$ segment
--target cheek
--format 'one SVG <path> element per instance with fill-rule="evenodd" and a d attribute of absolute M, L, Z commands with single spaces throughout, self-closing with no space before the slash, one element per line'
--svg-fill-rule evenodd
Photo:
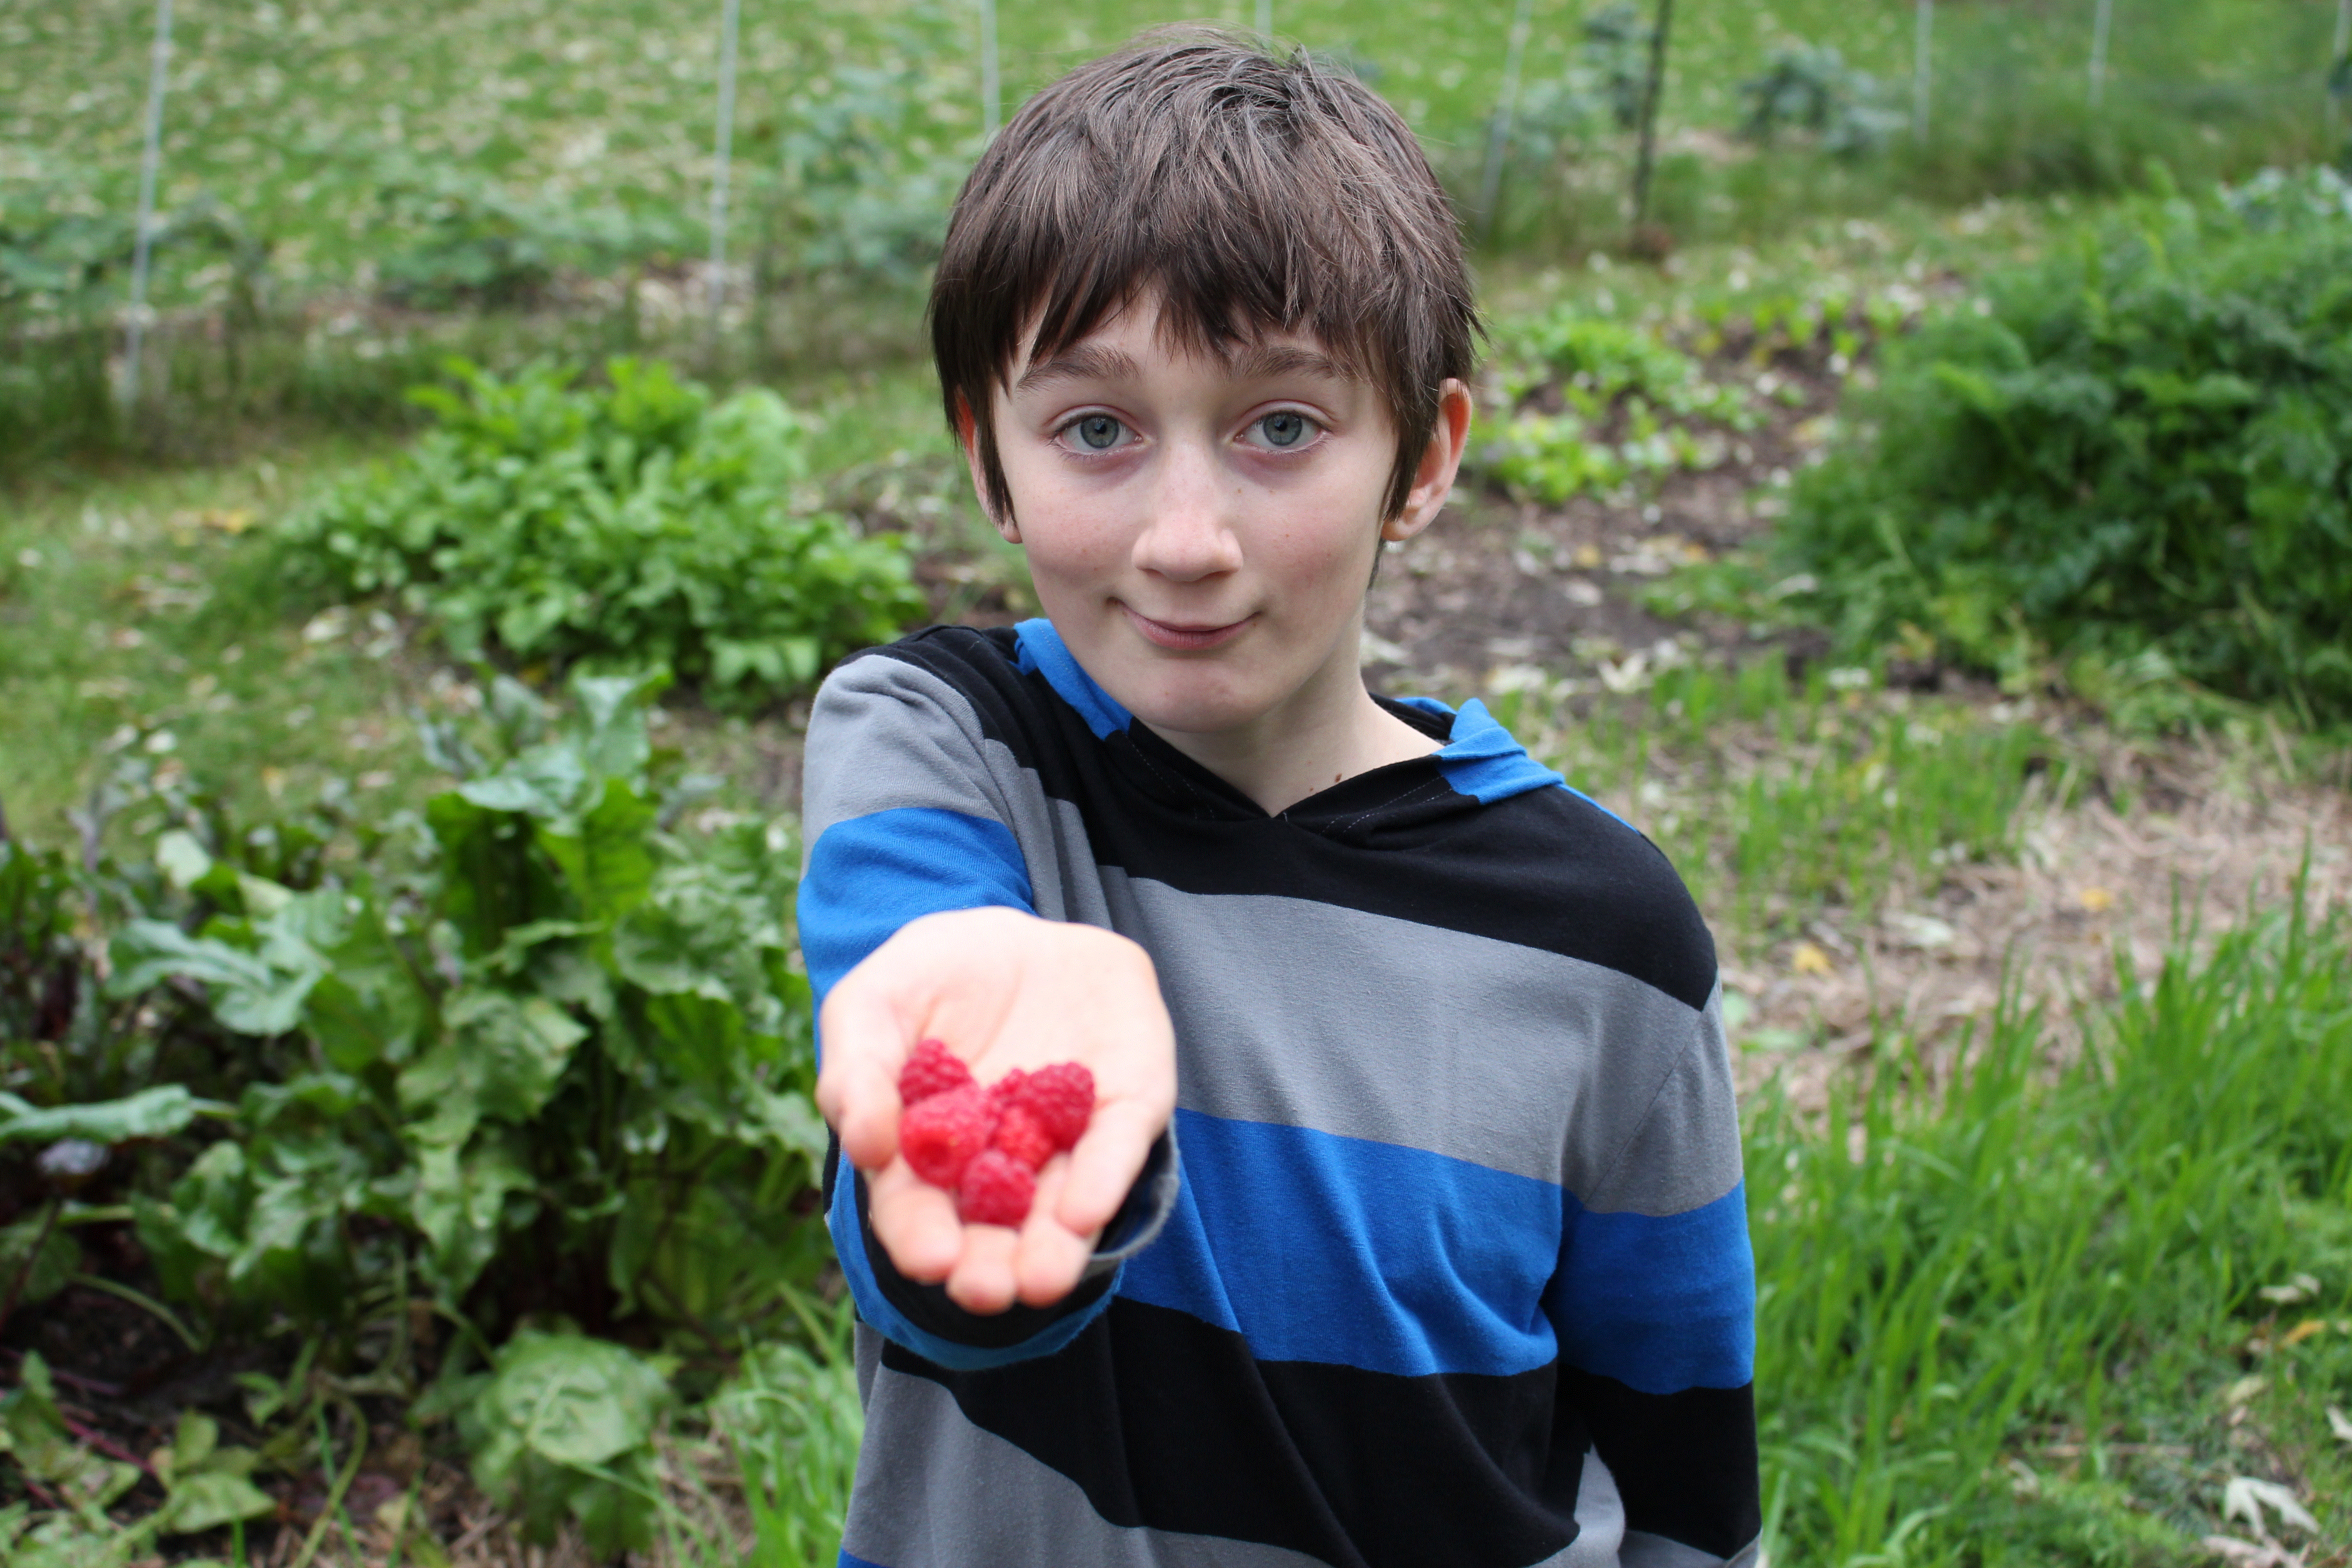
<path fill-rule="evenodd" d="M 1023 544 L 1034 575 L 1052 577 L 1087 576 L 1116 567 L 1127 558 L 1129 544 L 1118 498 L 1072 484 L 1065 468 L 1049 455 L 1041 456 L 1033 450 L 1002 455 Z"/>
<path fill-rule="evenodd" d="M 1322 487 L 1310 496 L 1300 496 L 1263 536 L 1264 569 L 1317 599 L 1347 600 L 1361 597 L 1378 545 L 1379 507 L 1385 487 L 1369 489 L 1359 480 Z"/>

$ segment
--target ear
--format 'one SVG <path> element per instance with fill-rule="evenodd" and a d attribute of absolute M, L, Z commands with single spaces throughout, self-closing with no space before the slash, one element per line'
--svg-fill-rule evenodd
<path fill-rule="evenodd" d="M 1402 510 L 1381 525 L 1381 535 L 1385 542 L 1401 542 L 1415 536 L 1433 521 L 1452 490 L 1465 447 L 1473 416 L 1473 400 L 1466 384 L 1450 377 L 1441 387 L 1439 414 Z"/>
<path fill-rule="evenodd" d="M 1008 543 L 1022 543 L 1017 523 L 1010 515 L 999 517 L 991 503 L 979 448 L 976 422 L 968 401 L 961 392 L 955 397 L 955 424 L 957 438 L 966 461 L 968 472 L 976 496 L 1000 534 Z"/>

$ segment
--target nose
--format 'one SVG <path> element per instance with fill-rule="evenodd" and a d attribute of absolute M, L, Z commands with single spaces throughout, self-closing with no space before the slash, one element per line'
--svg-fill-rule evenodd
<path fill-rule="evenodd" d="M 1136 540 L 1131 559 L 1136 569 L 1178 583 L 1192 584 L 1238 570 L 1244 562 L 1240 542 L 1229 510 L 1238 495 L 1202 441 L 1179 439 L 1164 446 L 1150 502 L 1150 515 Z"/>

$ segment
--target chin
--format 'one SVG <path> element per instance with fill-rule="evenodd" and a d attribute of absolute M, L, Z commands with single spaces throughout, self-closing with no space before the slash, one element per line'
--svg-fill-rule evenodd
<path fill-rule="evenodd" d="M 1242 727 L 1260 717 L 1269 704 L 1234 688 L 1221 672 L 1199 666 L 1186 668 L 1139 671 L 1131 694 L 1111 693 L 1136 717 L 1155 730 L 1189 733 L 1214 733 Z"/>

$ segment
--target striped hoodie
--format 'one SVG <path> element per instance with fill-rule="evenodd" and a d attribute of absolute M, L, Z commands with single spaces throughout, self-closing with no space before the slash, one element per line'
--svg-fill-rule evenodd
<path fill-rule="evenodd" d="M 1479 705 L 1381 700 L 1443 749 L 1355 776 L 1274 816 L 1135 722 L 1077 664 L 1047 621 L 1003 630 L 936 627 L 849 660 L 824 683 L 808 728 L 801 942 L 819 996 L 906 921 L 930 911 L 1001 905 L 1119 931 L 1150 951 L 1177 1031 L 1176 1118 L 1079 1289 L 1057 1306 L 977 1317 L 897 1273 L 866 1223 L 864 1179 L 829 1160 L 827 1216 L 859 1318 L 858 1366 L 867 1420 L 840 1559 L 847 1568 L 1516 1568 L 1534 1564 L 1692 1568 L 1749 1559 L 1759 1521 L 1751 1376 L 1754 1286 L 1713 942 L 1675 871 L 1646 839 L 1534 761 Z"/>

